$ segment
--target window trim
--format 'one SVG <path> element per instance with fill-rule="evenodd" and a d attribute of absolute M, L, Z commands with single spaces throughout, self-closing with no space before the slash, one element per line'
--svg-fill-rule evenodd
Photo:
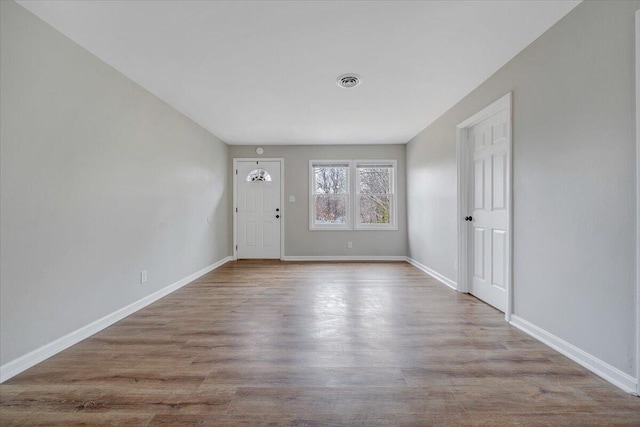
<path fill-rule="evenodd" d="M 353 230 L 352 211 L 352 193 L 353 189 L 351 175 L 352 175 L 353 163 L 351 160 L 309 160 L 309 230 L 314 231 L 336 231 Z M 315 182 L 314 165 L 330 165 L 337 163 L 347 164 L 347 186 L 348 192 L 346 193 L 347 199 L 347 216 L 346 214 L 347 223 L 343 225 L 332 224 L 328 225 L 319 225 L 315 223 L 314 201 L 316 193 L 314 192 L 315 188 Z"/>
<path fill-rule="evenodd" d="M 354 182 L 353 192 L 354 218 L 353 217 L 354 230 L 362 230 L 393 231 L 398 230 L 397 211 L 397 160 L 388 159 L 368 159 L 366 160 L 354 160 L 352 166 L 353 170 Z M 360 212 L 359 200 L 358 167 L 365 164 L 368 165 L 392 165 L 391 190 L 390 194 L 391 198 L 391 222 L 388 224 L 364 224 L 359 222 Z"/>

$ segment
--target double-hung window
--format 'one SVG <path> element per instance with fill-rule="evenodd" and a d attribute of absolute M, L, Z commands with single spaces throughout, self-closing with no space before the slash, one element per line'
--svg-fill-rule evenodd
<path fill-rule="evenodd" d="M 310 166 L 311 193 L 310 202 L 310 229 L 338 230 L 351 228 L 350 213 L 350 161 L 311 161 Z"/>
<path fill-rule="evenodd" d="M 395 174 L 396 166 L 396 161 L 357 161 L 355 165 L 356 174 L 355 181 L 356 186 L 355 203 L 355 229 L 396 229 L 396 178 Z"/>
<path fill-rule="evenodd" d="M 351 161 L 310 161 L 310 230 L 397 230 L 396 168 L 396 160 L 373 160 Z"/>

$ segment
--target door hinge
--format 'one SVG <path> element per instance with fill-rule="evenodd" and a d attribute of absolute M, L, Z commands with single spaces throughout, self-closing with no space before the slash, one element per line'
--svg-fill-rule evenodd
<path fill-rule="evenodd" d="M 236 252 L 238 249 L 238 245 L 235 246 Z"/>
<path fill-rule="evenodd" d="M 238 208 L 236 206 L 235 210 L 236 214 L 238 212 Z"/>
<path fill-rule="evenodd" d="M 236 175 L 238 175 L 238 169 L 236 169 L 235 172 Z"/>

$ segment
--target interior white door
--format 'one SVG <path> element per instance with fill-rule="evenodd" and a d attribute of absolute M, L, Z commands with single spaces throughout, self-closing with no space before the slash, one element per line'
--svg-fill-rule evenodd
<path fill-rule="evenodd" d="M 281 165 L 279 161 L 237 161 L 238 174 L 237 179 L 237 204 L 238 258 L 280 259 L 280 238 L 281 218 Z"/>
<path fill-rule="evenodd" d="M 508 150 L 510 134 L 508 110 L 502 110 L 468 129 L 469 166 L 469 205 L 471 213 L 468 223 L 468 271 L 470 275 L 470 293 L 498 309 L 504 312 L 506 304 L 507 268 L 509 247 L 507 198 L 508 160 Z"/>

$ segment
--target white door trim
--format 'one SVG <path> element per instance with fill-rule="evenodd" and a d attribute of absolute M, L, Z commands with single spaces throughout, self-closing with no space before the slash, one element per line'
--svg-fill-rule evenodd
<path fill-rule="evenodd" d="M 280 192 L 281 196 L 280 217 L 280 260 L 284 260 L 284 233 L 286 216 L 284 198 L 284 183 L 285 179 L 284 168 L 284 158 L 233 158 L 233 168 L 232 172 L 233 176 L 233 203 L 232 207 L 233 219 L 233 246 L 232 251 L 234 260 L 238 260 L 238 242 L 237 237 L 238 233 L 237 229 L 238 229 L 237 219 L 238 215 L 237 209 L 238 175 L 238 161 L 271 161 L 280 163 Z"/>
<path fill-rule="evenodd" d="M 635 12 L 635 25 L 636 35 L 635 39 L 636 67 L 636 109 L 635 113 L 636 121 L 636 310 L 636 393 L 640 396 L 640 9 Z"/>
<path fill-rule="evenodd" d="M 513 257 L 512 210 L 512 146 L 513 142 L 512 119 L 512 92 L 510 92 L 456 126 L 456 138 L 458 185 L 457 192 L 458 196 L 457 205 L 458 219 L 457 223 L 458 243 L 458 270 L 457 291 L 466 293 L 470 291 L 468 269 L 468 252 L 467 223 L 463 218 L 469 214 L 468 199 L 468 177 L 469 163 L 467 146 L 468 142 L 468 129 L 478 123 L 502 110 L 507 109 L 509 127 L 507 131 L 510 136 L 507 146 L 507 183 L 506 196 L 507 218 L 507 232 L 509 237 L 507 242 L 506 289 L 505 320 L 509 321 L 513 311 L 512 302 L 512 289 L 513 285 L 512 274 Z"/>

